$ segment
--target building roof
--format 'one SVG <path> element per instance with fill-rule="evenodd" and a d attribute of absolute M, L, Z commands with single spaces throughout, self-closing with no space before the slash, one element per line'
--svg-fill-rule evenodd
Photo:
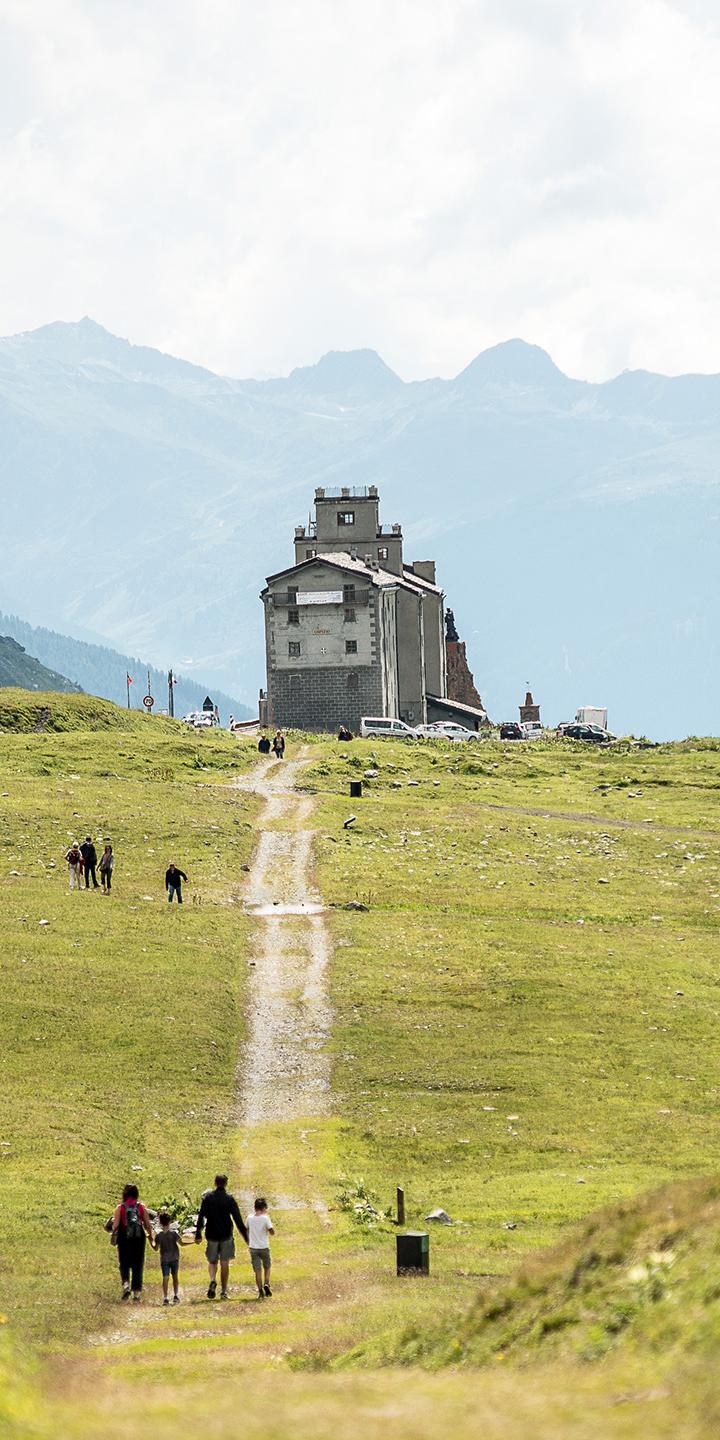
<path fill-rule="evenodd" d="M 368 584 L 381 588 L 392 586 L 398 586 L 417 593 L 419 588 L 407 578 L 369 565 L 346 552 L 326 552 L 289 566 L 266 578 L 266 587 L 278 580 L 296 573 L 312 565 L 322 564 L 349 572 L 356 576 L 361 576 Z"/>
<path fill-rule="evenodd" d="M 488 721 L 487 713 L 483 708 L 474 707 L 458 701 L 453 700 L 448 697 L 439 697 L 428 694 L 427 700 L 439 708 L 465 716 L 471 720 L 484 722 Z"/>
<path fill-rule="evenodd" d="M 443 594 L 442 588 L 435 583 L 431 582 L 424 577 L 418 574 L 408 564 L 403 564 L 403 572 L 404 576 L 407 580 L 420 588 L 430 591 L 439 595 Z"/>

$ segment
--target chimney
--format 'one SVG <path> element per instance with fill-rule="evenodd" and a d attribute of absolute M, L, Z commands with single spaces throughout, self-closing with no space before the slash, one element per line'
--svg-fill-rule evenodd
<path fill-rule="evenodd" d="M 411 568 L 420 577 L 433 584 L 436 584 L 436 566 L 434 561 L 428 560 L 424 561 L 414 561 Z"/>
<path fill-rule="evenodd" d="M 392 535 L 401 535 L 401 525 L 398 523 L 394 523 L 391 528 L 392 528 Z"/>
<path fill-rule="evenodd" d="M 315 490 L 315 499 L 325 499 L 325 489 L 318 486 Z"/>

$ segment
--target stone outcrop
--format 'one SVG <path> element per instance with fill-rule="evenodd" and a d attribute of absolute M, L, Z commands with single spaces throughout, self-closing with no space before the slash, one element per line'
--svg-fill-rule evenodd
<path fill-rule="evenodd" d="M 447 610 L 445 615 L 446 623 L 447 694 L 449 699 L 484 710 L 482 700 L 475 686 L 473 675 L 468 666 L 465 642 L 460 641 L 452 610 Z"/>

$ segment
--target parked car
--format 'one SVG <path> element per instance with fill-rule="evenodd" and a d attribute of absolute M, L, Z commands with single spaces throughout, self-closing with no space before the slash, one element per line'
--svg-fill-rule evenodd
<path fill-rule="evenodd" d="M 499 738 L 502 740 L 522 740 L 524 737 L 520 724 L 516 722 L 503 722 L 500 726 L 500 733 Z"/>
<path fill-rule="evenodd" d="M 183 717 L 183 722 L 188 724 L 194 728 L 210 728 L 219 725 L 219 721 L 214 712 L 200 710 L 191 712 Z"/>
<path fill-rule="evenodd" d="M 360 731 L 361 737 L 388 736 L 398 738 L 416 738 L 418 732 L 399 719 L 391 717 L 361 717 Z"/>
<path fill-rule="evenodd" d="M 542 724 L 538 721 L 528 721 L 519 723 L 523 739 L 532 741 L 542 739 L 544 735 L 544 730 Z"/>
<path fill-rule="evenodd" d="M 607 744 L 615 737 L 597 726 L 585 724 L 572 724 L 564 726 L 563 737 L 595 744 Z"/>
<path fill-rule="evenodd" d="M 441 721 L 430 724 L 416 727 L 416 733 L 424 737 L 445 739 L 456 742 L 462 742 L 478 738 L 477 733 L 462 725 L 449 721 Z"/>

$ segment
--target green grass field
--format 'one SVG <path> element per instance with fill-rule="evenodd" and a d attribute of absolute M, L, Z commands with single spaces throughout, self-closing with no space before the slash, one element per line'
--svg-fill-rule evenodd
<path fill-rule="evenodd" d="M 714 742 L 590 752 L 570 742 L 471 746 L 320 741 L 310 747 L 300 785 L 315 799 L 316 881 L 331 909 L 334 1117 L 307 1125 L 272 1126 L 248 1138 L 233 1125 L 237 1059 L 245 1028 L 243 996 L 251 924 L 238 903 L 255 836 L 257 802 L 228 783 L 254 760 L 254 742 L 186 731 L 82 697 L 28 697 L 4 691 L 0 696 L 2 981 L 0 1306 L 6 1318 L 5 1424 L 11 1435 L 114 1436 L 139 1419 L 163 1436 L 200 1434 L 214 1412 L 216 1434 L 254 1436 L 399 1436 L 589 1436 L 711 1436 L 718 1414 L 707 1364 L 717 1337 L 720 1288 L 715 1187 L 694 1178 L 720 1171 L 714 1038 L 720 1004 L 720 745 Z M 221 1156 L 247 1186 L 262 1186 L 279 1209 L 279 1305 L 260 1314 L 243 1295 L 222 1310 L 195 1303 L 169 1317 L 144 1306 L 131 1339 L 115 1344 L 116 1287 L 102 1224 L 129 1172 L 138 1176 L 148 1200 L 205 1186 Z M 395 1228 L 386 1214 L 403 1184 L 411 1226 L 442 1205 L 458 1224 L 431 1228 L 431 1279 L 399 1281 L 394 1276 Z M 113 896 L 69 894 L 62 851 L 87 830 L 112 837 L 118 859 Z M 170 911 L 163 893 L 164 865 L 173 857 L 192 878 L 186 906 Z M 376 771 L 351 803 L 348 780 Z M 200 1256 L 187 1251 L 188 1276 L 202 1277 Z M 326 1220 L 311 1208 L 317 1195 L 330 1207 Z M 351 1208 L 366 1193 L 373 1208 Z"/>

